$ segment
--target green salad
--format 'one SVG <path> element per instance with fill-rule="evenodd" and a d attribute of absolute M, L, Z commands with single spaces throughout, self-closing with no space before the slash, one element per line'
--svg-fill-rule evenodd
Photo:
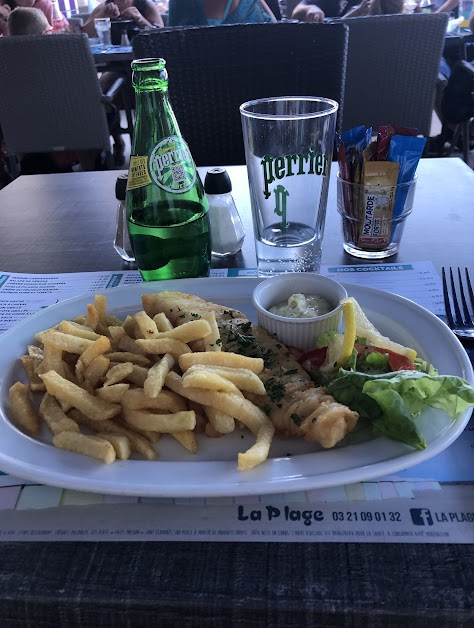
<path fill-rule="evenodd" d="M 441 409 L 454 419 L 474 405 L 474 388 L 465 380 L 456 376 L 440 375 L 434 366 L 419 358 L 413 349 L 400 345 L 381 335 L 367 318 L 355 299 L 349 298 L 342 303 L 344 318 L 344 333 L 329 332 L 317 339 L 315 349 L 300 356 L 299 361 L 317 384 L 325 386 L 334 398 L 359 413 L 361 424 L 369 424 L 375 433 L 407 444 L 419 450 L 426 449 L 426 441 L 416 424 L 416 417 L 427 407 Z"/>

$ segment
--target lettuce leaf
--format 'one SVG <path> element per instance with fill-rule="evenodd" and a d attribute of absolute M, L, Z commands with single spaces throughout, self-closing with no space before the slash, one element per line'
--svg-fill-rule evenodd
<path fill-rule="evenodd" d="M 341 369 L 339 374 L 328 386 L 329 392 L 341 403 L 348 405 L 363 417 L 369 419 L 374 429 L 379 433 L 422 450 L 426 447 L 426 442 L 413 420 L 423 410 L 428 407 L 434 407 L 446 412 L 450 416 L 455 417 L 474 405 L 474 388 L 463 379 L 455 376 L 434 376 L 416 371 L 401 371 L 380 375 L 370 375 L 365 373 L 345 371 Z"/>
<path fill-rule="evenodd" d="M 416 371 L 400 371 L 389 378 L 382 378 L 367 382 L 364 386 L 363 392 L 376 400 L 380 399 L 384 392 L 390 389 L 396 391 L 403 399 L 413 417 L 417 416 L 421 411 L 428 407 L 438 408 L 454 418 L 474 405 L 474 388 L 466 381 L 456 376 L 432 376 L 428 374 Z"/>

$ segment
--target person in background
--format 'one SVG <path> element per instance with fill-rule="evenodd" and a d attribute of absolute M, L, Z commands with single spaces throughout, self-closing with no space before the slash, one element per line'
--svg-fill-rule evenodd
<path fill-rule="evenodd" d="M 382 15 L 399 14 L 403 13 L 404 7 L 404 0 L 362 0 L 359 5 L 357 0 L 350 0 L 346 3 L 338 0 L 302 0 L 295 8 L 292 14 L 292 18 L 308 22 L 320 22 L 327 17 L 334 18 L 346 18 L 370 15 Z"/>
<path fill-rule="evenodd" d="M 30 8 L 34 8 L 42 11 L 51 27 L 53 27 L 54 6 L 51 0 L 0 0 L 0 4 L 8 5 L 12 11 L 15 7 Z M 55 23 L 56 28 L 64 29 L 65 31 L 69 31 L 69 22 L 58 10 L 56 17 L 54 17 L 56 24 Z"/>
<path fill-rule="evenodd" d="M 81 30 L 86 33 L 90 37 L 97 37 L 94 24 L 94 18 L 104 18 L 108 17 L 112 20 L 124 19 L 129 20 L 133 20 L 138 27 L 143 28 L 148 28 L 163 27 L 163 21 L 160 13 L 152 0 L 116 0 L 112 2 L 99 4 L 92 12 L 83 26 Z"/>
<path fill-rule="evenodd" d="M 370 15 L 396 15 L 404 13 L 404 0 L 363 0 L 361 4 L 348 11 L 343 17 L 345 18 Z"/>
<path fill-rule="evenodd" d="M 266 2 L 262 0 L 169 0 L 169 26 L 199 26 L 244 23 L 256 23 L 275 22 L 276 18 Z"/>
<path fill-rule="evenodd" d="M 49 31 L 51 28 L 43 12 L 36 8 L 22 7 L 17 7 L 8 15 L 7 26 L 8 35 L 12 36 L 25 35 L 41 35 Z"/>
<path fill-rule="evenodd" d="M 136 26 L 143 28 L 156 28 L 163 27 L 163 20 L 153 0 L 114 0 L 116 1 L 98 4 L 80 30 L 90 37 L 97 37 L 94 23 L 94 19 L 108 17 L 112 20 L 133 20 Z M 120 130 L 120 109 L 122 105 L 120 92 L 117 92 L 113 100 L 116 110 L 115 119 L 108 122 L 112 129 L 112 136 L 114 141 L 113 152 L 115 166 L 123 166 L 125 145 Z M 110 88 L 120 75 L 113 71 L 103 72 L 99 80 L 103 93 L 107 93 Z"/>
<path fill-rule="evenodd" d="M 98 159 L 97 151 L 56 151 L 49 153 L 41 153 L 24 155 L 21 160 L 22 174 L 34 174 L 54 172 L 72 172 L 72 166 L 79 162 L 84 169 L 93 169 Z M 48 34 L 52 29 L 44 13 L 40 9 L 29 7 L 17 7 L 8 14 L 7 25 L 7 34 L 11 36 L 26 35 L 37 35 Z M 119 165 L 123 164 L 123 152 L 124 148 L 121 134 L 111 131 L 114 142 L 114 159 L 118 157 Z M 107 113 L 107 118 L 110 128 L 115 128 L 114 121 L 116 113 Z M 0 128 L 0 145 L 3 140 Z"/>
<path fill-rule="evenodd" d="M 301 0 L 292 13 L 291 18 L 301 21 L 317 23 L 321 22 L 326 18 L 339 18 L 352 16 L 353 17 L 366 14 L 370 0 L 365 0 L 359 4 L 358 0 L 348 0 L 348 2 L 342 2 L 338 0 Z M 356 9 L 360 9 L 359 13 Z"/>
<path fill-rule="evenodd" d="M 7 34 L 7 20 L 11 10 L 10 6 L 5 4 L 5 5 L 0 4 L 0 36 L 3 36 Z"/>
<path fill-rule="evenodd" d="M 444 150 L 445 142 L 451 142 L 455 131 L 456 125 L 451 123 L 446 123 L 443 117 L 443 96 L 452 72 L 452 68 L 460 58 L 458 54 L 451 58 L 441 57 L 439 69 L 439 75 L 440 79 L 437 83 L 436 88 L 434 105 L 434 109 L 442 125 L 442 131 L 440 135 L 428 138 L 427 151 L 427 155 L 432 154 L 436 156 L 442 155 Z M 459 0 L 446 0 L 435 12 L 450 12 L 459 5 Z M 474 34 L 474 7 L 468 20 L 468 26 Z M 472 141 L 474 137 L 474 124 L 471 120 L 470 129 L 470 148 L 472 148 Z M 457 148 L 461 148 L 459 144 Z"/>
<path fill-rule="evenodd" d="M 265 0 L 266 3 L 268 7 L 273 14 L 277 21 L 281 21 L 282 17 L 279 0 Z"/>
<path fill-rule="evenodd" d="M 446 0 L 433 12 L 438 13 L 444 12 L 449 13 L 459 5 L 459 0 Z"/>

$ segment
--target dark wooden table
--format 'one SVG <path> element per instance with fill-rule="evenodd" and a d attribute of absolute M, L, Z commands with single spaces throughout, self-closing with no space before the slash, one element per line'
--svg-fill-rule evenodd
<path fill-rule="evenodd" d="M 110 270 L 130 267 L 116 253 L 113 246 L 117 202 L 115 198 L 115 181 L 119 171 L 23 176 L 0 192 L 0 214 L 2 221 L 0 256 L 0 271 L 49 273 L 79 271 Z M 418 167 L 418 179 L 413 213 L 408 219 L 399 253 L 387 261 L 394 262 L 432 260 L 440 273 L 442 265 L 468 265 L 474 262 L 472 252 L 472 236 L 474 232 L 474 172 L 458 158 L 424 159 Z M 256 267 L 247 175 L 245 167 L 233 166 L 228 168 L 233 185 L 233 196 L 244 223 L 247 235 L 241 252 L 232 258 L 213 261 L 213 267 Z M 329 192 L 322 264 L 357 264 L 362 262 L 343 252 L 340 218 L 336 208 L 335 166 L 334 165 Z M 206 168 L 199 168 L 204 179 Z"/>
<path fill-rule="evenodd" d="M 319 626 L 384 627 L 466 627 L 474 625 L 474 545 L 310 543 L 242 543 L 90 542 L 0 543 L 0 628 L 65 626 L 140 626 L 219 627 L 223 625 L 249 627 Z M 49 273 L 119 269 L 123 266 L 112 245 L 115 226 L 116 202 L 113 195 L 117 171 L 22 177 L 0 192 L 1 239 L 0 271 Z M 432 260 L 439 272 L 442 265 L 472 266 L 474 173 L 459 159 L 424 160 L 418 168 L 419 182 L 413 215 L 409 218 L 399 255 L 391 261 Z M 255 261 L 246 171 L 242 166 L 228 168 L 234 187 L 234 196 L 248 232 L 242 252 L 221 266 L 255 267 Z M 339 219 L 335 206 L 334 175 L 331 185 L 323 253 L 323 264 L 360 263 L 343 252 Z"/>
<path fill-rule="evenodd" d="M 450 33 L 446 35 L 443 55 L 451 66 L 459 60 L 466 59 L 466 45 L 474 42 L 474 35 L 469 28 L 463 28 L 458 30 L 458 32 Z"/>
<path fill-rule="evenodd" d="M 96 65 L 101 67 L 110 63 L 120 63 L 129 66 L 134 57 L 133 51 L 131 46 L 109 46 L 107 50 L 102 50 L 98 44 L 92 44 L 91 49 Z"/>

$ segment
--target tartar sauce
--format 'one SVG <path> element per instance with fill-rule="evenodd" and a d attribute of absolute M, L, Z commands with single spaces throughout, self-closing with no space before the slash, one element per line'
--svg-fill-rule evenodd
<path fill-rule="evenodd" d="M 333 308 L 327 300 L 320 296 L 316 295 L 292 294 L 287 301 L 276 305 L 269 308 L 269 312 L 283 317 L 294 318 L 308 318 L 325 314 L 331 311 Z"/>

